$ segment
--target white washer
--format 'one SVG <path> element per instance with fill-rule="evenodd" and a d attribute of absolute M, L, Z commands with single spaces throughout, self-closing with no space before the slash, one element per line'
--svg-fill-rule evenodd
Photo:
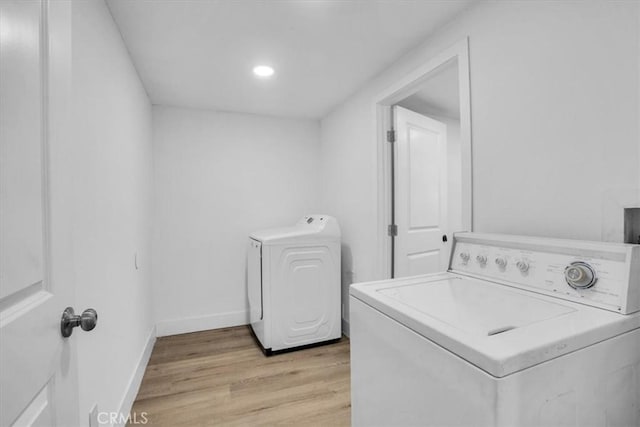
<path fill-rule="evenodd" d="M 251 326 L 263 349 L 267 353 L 339 339 L 341 335 L 340 244 L 340 230 L 336 219 L 327 215 L 309 215 L 304 217 L 294 226 L 260 231 L 250 234 L 248 246 L 248 296 Z"/>
<path fill-rule="evenodd" d="M 352 421 L 355 426 L 387 425 L 462 426 L 640 426 L 640 245 L 632 245 L 471 233 L 455 234 L 449 272 L 353 285 L 350 290 Z"/>

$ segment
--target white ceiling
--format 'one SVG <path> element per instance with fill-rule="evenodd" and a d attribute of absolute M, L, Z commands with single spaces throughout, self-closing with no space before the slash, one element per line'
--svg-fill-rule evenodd
<path fill-rule="evenodd" d="M 422 114 L 442 116 L 460 120 L 460 115 L 458 73 L 458 67 L 457 60 L 453 60 L 435 71 L 423 85 L 419 91 L 399 103 L 399 105 Z"/>
<path fill-rule="evenodd" d="M 472 0 L 152 0 L 107 0 L 111 12 L 121 32 L 152 102 L 158 104 L 293 117 L 320 118 L 373 77 L 469 5 Z M 277 73 L 271 80 L 259 80 L 253 77 L 251 69 L 258 64 L 272 65 Z"/>

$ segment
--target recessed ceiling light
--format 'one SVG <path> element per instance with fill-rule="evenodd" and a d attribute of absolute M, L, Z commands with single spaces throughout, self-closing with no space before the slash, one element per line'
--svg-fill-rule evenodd
<path fill-rule="evenodd" d="M 266 78 L 273 76 L 274 72 L 274 70 L 272 67 L 264 65 L 259 65 L 253 68 L 253 72 L 257 77 Z"/>

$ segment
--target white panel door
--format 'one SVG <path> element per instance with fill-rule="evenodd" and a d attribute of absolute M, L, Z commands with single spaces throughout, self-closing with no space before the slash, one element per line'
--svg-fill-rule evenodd
<path fill-rule="evenodd" d="M 72 304 L 73 290 L 70 242 L 71 217 L 68 206 L 68 186 L 64 185 L 65 168 L 58 168 L 57 161 L 67 156 L 60 150 L 70 139 L 65 120 L 70 91 L 70 2 L 48 2 L 37 0 L 1 0 L 0 5 L 0 346 L 0 426 L 29 426 L 78 425 L 77 384 L 73 342 L 60 336 L 60 318 L 65 307 Z"/>
<path fill-rule="evenodd" d="M 443 236 L 447 234 L 447 137 L 445 124 L 401 107 L 394 106 L 394 124 L 396 132 L 396 150 L 394 174 L 395 208 L 395 221 L 398 233 L 394 240 L 394 277 L 401 277 L 445 271 L 447 269 L 449 245 L 443 241 Z"/>

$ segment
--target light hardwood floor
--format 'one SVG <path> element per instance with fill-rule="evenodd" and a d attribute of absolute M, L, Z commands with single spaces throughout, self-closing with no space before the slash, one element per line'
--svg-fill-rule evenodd
<path fill-rule="evenodd" d="M 158 338 L 132 410 L 139 415 L 145 411 L 150 424 L 164 426 L 228 426 L 288 425 L 345 426 L 350 425 L 350 379 L 349 340 L 344 337 L 337 343 L 265 357 L 252 337 L 248 327 L 244 326 Z"/>

